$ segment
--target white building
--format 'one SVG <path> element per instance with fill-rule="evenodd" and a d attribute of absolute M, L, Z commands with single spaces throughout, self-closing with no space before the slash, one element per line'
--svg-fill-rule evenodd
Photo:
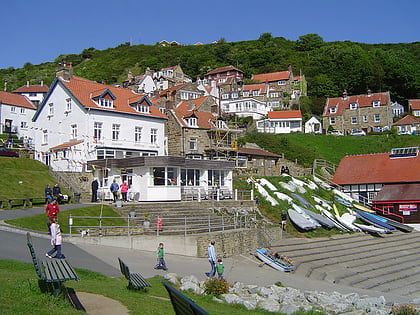
<path fill-rule="evenodd" d="M 253 98 L 243 98 L 241 99 L 234 100 L 227 102 L 222 102 L 222 112 L 225 113 L 234 114 L 240 117 L 248 117 L 250 116 L 257 120 L 263 118 L 272 108 L 266 103 Z"/>
<path fill-rule="evenodd" d="M 304 127 L 305 133 L 322 133 L 322 124 L 316 117 L 312 116 L 309 120 L 305 122 L 305 126 Z"/>
<path fill-rule="evenodd" d="M 122 158 L 140 156 L 148 156 L 165 155 L 164 125 L 167 117 L 151 104 L 147 97 L 136 93 L 129 89 L 102 84 L 78 77 L 73 77 L 71 64 L 64 64 L 57 72 L 57 77 L 53 82 L 47 95 L 34 116 L 33 121 L 37 126 L 35 134 L 35 158 L 50 166 L 53 170 L 78 172 L 86 170 L 88 160 Z"/>
<path fill-rule="evenodd" d="M 257 122 L 257 130 L 258 132 L 279 134 L 283 133 L 302 132 L 302 116 L 300 110 L 294 110 L 290 111 L 272 111 L 268 113 L 268 118 Z"/>
<path fill-rule="evenodd" d="M 32 118 L 36 111 L 36 108 L 26 96 L 0 91 L 0 133 L 4 134 L 15 135 L 20 138 L 28 137 L 33 137 Z"/>
<path fill-rule="evenodd" d="M 37 106 L 42 103 L 43 100 L 49 89 L 49 87 L 48 86 L 43 84 L 43 81 L 41 81 L 40 85 L 30 85 L 28 80 L 27 84 L 13 91 L 13 93 L 18 94 L 25 96 L 36 106 Z"/>

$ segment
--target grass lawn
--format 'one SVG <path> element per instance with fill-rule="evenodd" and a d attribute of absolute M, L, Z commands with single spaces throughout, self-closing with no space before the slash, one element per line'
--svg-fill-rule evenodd
<path fill-rule="evenodd" d="M 58 214 L 59 223 L 63 233 L 69 233 L 69 228 L 68 221 L 69 216 L 93 216 L 97 217 L 100 216 L 102 207 L 102 217 L 120 217 L 120 216 L 112 207 L 105 205 L 94 205 L 92 206 L 84 207 L 63 211 Z M 43 231 L 47 231 L 46 222 L 46 214 L 34 215 L 36 216 L 24 217 L 10 220 L 6 220 L 6 223 L 16 226 L 32 230 Z M 126 226 L 126 217 L 120 219 L 116 218 L 110 219 L 102 219 L 102 226 Z M 98 226 L 98 219 L 75 219 L 72 225 L 91 226 Z"/>
<path fill-rule="evenodd" d="M 1 314 L 23 314 L 27 315 L 36 314 L 52 314 L 56 315 L 67 314 L 85 314 L 72 308 L 65 300 L 41 293 L 38 284 L 38 280 L 32 264 L 23 263 L 7 260 L 0 260 L 0 286 L 2 292 L 0 296 Z M 122 303 L 130 310 L 130 314 L 139 314 L 162 315 L 175 314 L 165 288 L 160 282 L 164 279 L 159 276 L 148 279 L 152 286 L 146 291 L 127 290 L 127 280 L 123 278 L 110 278 L 97 273 L 81 269 L 76 269 L 81 280 L 80 282 L 70 281 L 66 282 L 66 286 L 74 288 L 76 292 L 85 292 L 102 295 L 116 300 Z M 248 311 L 243 306 L 237 305 L 220 304 L 213 301 L 211 296 L 197 296 L 190 292 L 182 292 L 210 314 L 218 315 L 243 314 L 268 315 L 273 313 L 261 310 Z M 315 312 L 302 312 L 297 314 L 315 314 Z"/>

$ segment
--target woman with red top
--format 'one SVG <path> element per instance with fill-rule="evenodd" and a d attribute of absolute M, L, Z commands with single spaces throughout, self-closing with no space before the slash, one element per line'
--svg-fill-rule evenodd
<path fill-rule="evenodd" d="M 56 200 L 55 198 L 52 202 L 52 203 L 47 204 L 47 206 L 45 210 L 47 213 L 47 226 L 50 233 L 51 233 L 50 228 L 51 223 L 51 219 L 55 218 L 56 220 L 57 216 L 57 215 L 60 211 Z"/>
<path fill-rule="evenodd" d="M 125 180 L 121 185 L 120 187 L 123 201 L 127 201 L 127 194 L 129 187 Z"/>

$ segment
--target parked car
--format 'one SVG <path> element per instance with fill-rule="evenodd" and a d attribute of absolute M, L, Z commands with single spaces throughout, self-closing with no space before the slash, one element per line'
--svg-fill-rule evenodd
<path fill-rule="evenodd" d="M 0 156 L 15 157 L 19 157 L 19 154 L 13 151 L 9 150 L 3 146 L 4 147 L 0 147 Z"/>
<path fill-rule="evenodd" d="M 332 130 L 328 133 L 332 135 L 342 136 L 343 134 L 341 131 L 337 130 Z"/>
<path fill-rule="evenodd" d="M 353 129 L 351 133 L 350 134 L 350 135 L 357 136 L 366 136 L 366 132 L 362 130 L 354 129 Z"/>

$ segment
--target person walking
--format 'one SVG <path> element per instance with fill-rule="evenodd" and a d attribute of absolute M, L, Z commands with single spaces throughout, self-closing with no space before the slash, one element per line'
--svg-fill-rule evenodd
<path fill-rule="evenodd" d="M 222 259 L 218 258 L 220 259 L 217 260 L 216 269 L 218 275 L 218 279 L 223 279 L 224 267 L 222 260 Z"/>
<path fill-rule="evenodd" d="M 51 227 L 50 229 L 51 223 L 51 219 L 57 219 L 57 216 L 60 211 L 56 198 L 51 203 L 47 204 L 47 206 L 45 210 L 46 213 L 47 211 L 47 225 L 50 235 L 51 233 Z"/>
<path fill-rule="evenodd" d="M 96 178 L 92 181 L 91 185 L 92 193 L 92 197 L 91 201 L 93 202 L 97 202 L 98 201 L 98 197 L 97 196 L 98 192 L 99 184 Z"/>
<path fill-rule="evenodd" d="M 122 199 L 123 201 L 127 202 L 127 194 L 129 187 L 126 181 L 124 181 L 121 185 L 120 187 L 121 191 Z"/>
<path fill-rule="evenodd" d="M 164 258 L 164 244 L 162 243 L 160 243 L 157 250 L 157 263 L 154 268 L 155 269 L 162 269 L 166 271 L 168 269 L 166 266 L 166 264 Z"/>
<path fill-rule="evenodd" d="M 45 190 L 45 196 L 47 204 L 50 204 L 53 200 L 53 194 L 52 189 L 51 189 L 49 184 L 47 184 Z"/>
<path fill-rule="evenodd" d="M 214 240 L 209 243 L 207 251 L 208 253 L 208 259 L 211 266 L 211 271 L 205 273 L 207 277 L 214 277 L 216 270 L 215 266 L 216 260 L 216 253 L 214 245 L 215 245 L 215 241 Z"/>
<path fill-rule="evenodd" d="M 282 230 L 284 231 L 286 230 L 287 216 L 287 215 L 284 210 L 282 210 L 281 215 L 281 220 Z"/>
<path fill-rule="evenodd" d="M 59 204 L 63 198 L 63 196 L 61 192 L 61 188 L 59 187 L 58 183 L 56 183 L 53 188 L 52 191 L 54 198 L 58 199 L 57 200 L 58 205 Z"/>
<path fill-rule="evenodd" d="M 119 185 L 118 184 L 115 179 L 114 179 L 111 185 L 110 184 L 110 189 L 113 195 L 113 199 L 115 203 L 116 202 L 118 198 Z"/>
<path fill-rule="evenodd" d="M 60 226 L 59 226 L 57 218 L 51 218 L 51 244 L 53 248 L 45 254 L 49 258 L 53 258 L 52 256 L 55 252 L 56 254 L 54 258 L 61 259 L 66 257 L 62 254 L 61 248 L 62 242 L 62 238 Z"/>

